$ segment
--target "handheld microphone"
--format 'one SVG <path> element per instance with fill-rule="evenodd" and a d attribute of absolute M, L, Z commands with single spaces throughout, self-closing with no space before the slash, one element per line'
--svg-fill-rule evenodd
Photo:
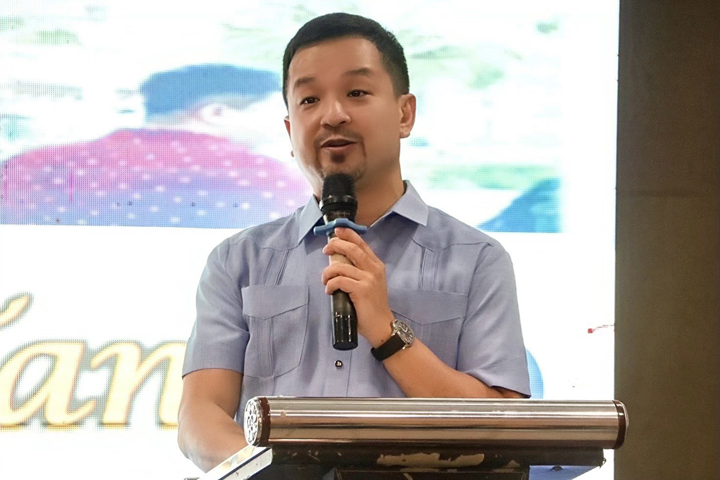
<path fill-rule="evenodd" d="M 354 179 L 350 175 L 339 173 L 327 176 L 323 182 L 322 198 L 319 204 L 326 226 L 345 225 L 347 223 L 335 222 L 339 219 L 347 219 L 353 226 L 358 205 L 355 195 Z M 358 344 L 357 319 L 356 311 L 348 294 L 340 290 L 336 290 L 332 295 L 331 302 L 331 310 L 333 329 L 333 347 L 338 350 L 350 350 L 356 348 Z M 345 256 L 335 254 L 330 257 L 330 264 L 341 263 L 351 263 Z M 329 239 L 335 237 L 334 228 L 326 232 Z"/>

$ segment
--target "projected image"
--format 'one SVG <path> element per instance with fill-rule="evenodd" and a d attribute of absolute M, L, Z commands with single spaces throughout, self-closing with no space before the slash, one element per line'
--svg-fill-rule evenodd
<path fill-rule="evenodd" d="M 279 92 L 279 81 L 274 73 L 250 68 L 210 64 L 189 66 L 154 74 L 139 86 L 144 105 L 145 123 L 141 128 L 116 130 L 93 141 L 43 147 L 9 158 L 4 164 L 2 211 L 0 217 L 4 223 L 29 224 L 214 227 L 219 228 L 244 228 L 284 216 L 306 202 L 309 192 L 307 184 L 296 169 L 276 160 L 252 151 L 252 132 L 238 132 L 250 142 L 235 141 L 234 132 L 252 124 L 253 104 L 263 102 L 270 94 Z"/>
<path fill-rule="evenodd" d="M 237 231 L 289 215 L 309 201 L 311 189 L 295 161 L 283 120 L 287 112 L 281 91 L 282 53 L 301 24 L 325 12 L 344 11 L 371 17 L 395 33 L 406 52 L 412 93 L 417 96 L 417 119 L 411 135 L 401 145 L 401 170 L 426 203 L 499 240 L 513 259 L 533 398 L 600 399 L 613 397 L 614 163 L 618 5 L 611 2 L 418 0 L 410 5 L 372 0 L 241 2 L 214 0 L 198 3 L 128 0 L 12 0 L 0 3 L 0 428 L 0 450 L 13 452 L 0 463 L 0 478 L 20 477 L 41 451 L 57 479 L 187 478 L 201 474 L 180 452 L 176 443 L 182 360 L 195 317 L 195 296 L 199 278 L 212 248 Z M 587 478 L 613 478 L 608 465 Z M 117 462 L 118 451 L 129 451 L 127 461 Z"/>
<path fill-rule="evenodd" d="M 0 160 L 3 164 L 3 197 L 0 203 L 0 222 L 8 224 L 159 226 L 242 228 L 287 215 L 306 201 L 310 191 L 286 150 L 275 158 L 255 151 L 265 132 L 280 128 L 278 65 L 268 63 L 269 50 L 277 58 L 288 37 L 262 23 L 246 29 L 231 16 L 216 31 L 225 49 L 244 52 L 239 63 L 182 65 L 163 71 L 145 71 L 147 77 L 134 86 L 117 78 L 96 86 L 81 71 L 61 81 L 60 72 L 49 70 L 39 77 L 10 54 L 8 61 L 19 64 L 3 89 L 5 134 Z M 406 47 L 414 92 L 419 98 L 418 126 L 405 147 L 405 173 L 423 193 L 430 192 L 429 201 L 463 192 L 472 200 L 460 218 L 487 231 L 556 233 L 562 230 L 562 206 L 560 200 L 560 71 L 554 46 L 560 23 L 552 14 L 525 21 L 522 43 L 499 27 L 473 38 L 458 37 L 450 19 L 434 23 L 402 21 L 396 35 Z M 50 31 L 33 28 L 34 15 L 5 17 L 5 41 L 17 49 L 31 48 L 40 57 L 43 49 L 70 49 L 93 56 L 95 47 L 85 40 L 92 25 L 111 23 L 117 10 L 94 6 L 93 14 L 64 28 Z M 275 13 L 299 23 L 316 15 L 311 5 L 288 2 L 286 8 L 268 7 L 266 14 Z M 508 96 L 524 95 L 522 118 L 526 128 L 507 117 Z M 92 111 L 83 116 L 64 118 L 65 131 L 51 124 L 59 109 Z M 94 139 L 74 140 L 88 135 L 99 116 L 108 131 Z M 105 111 L 95 106 L 90 91 L 103 88 Z M 275 119 L 257 118 L 262 108 L 279 113 Z M 128 116 L 141 124 L 136 128 L 123 128 Z M 348 10 L 361 11 L 360 2 Z M 532 69 L 539 62 L 545 71 Z"/>

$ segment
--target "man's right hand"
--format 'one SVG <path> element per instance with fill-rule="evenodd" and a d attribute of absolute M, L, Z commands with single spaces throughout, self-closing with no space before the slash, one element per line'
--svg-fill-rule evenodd
<path fill-rule="evenodd" d="M 322 282 L 326 288 L 326 293 L 330 295 L 337 290 L 346 291 L 356 308 L 358 320 L 358 333 L 367 339 L 373 347 L 377 347 L 386 341 L 392 333 L 392 324 L 394 316 L 389 306 L 385 264 L 376 255 L 358 233 L 349 228 L 335 228 L 336 237 L 323 248 L 323 253 L 330 256 L 337 254 L 346 258 L 350 263 L 332 263 L 322 271 Z"/>
<path fill-rule="evenodd" d="M 187 374 L 183 380 L 183 390 L 178 415 L 178 444 L 183 454 L 205 472 L 219 464 L 247 445 L 243 430 L 235 421 L 241 397 L 242 374 L 236 371 L 221 369 L 202 369 Z"/>

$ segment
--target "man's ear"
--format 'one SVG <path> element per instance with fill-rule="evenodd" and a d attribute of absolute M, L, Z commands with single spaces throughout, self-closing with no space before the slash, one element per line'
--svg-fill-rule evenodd
<path fill-rule="evenodd" d="M 292 147 L 291 127 L 289 116 L 285 116 L 284 121 L 286 129 Z M 291 147 L 291 149 L 290 153 L 291 157 L 294 157 L 294 151 Z"/>
<path fill-rule="evenodd" d="M 405 138 L 409 137 L 415 122 L 416 114 L 416 97 L 412 94 L 404 94 L 399 98 L 400 114 L 400 138 Z"/>
<path fill-rule="evenodd" d="M 287 132 L 289 137 L 291 138 L 291 126 L 289 118 L 289 116 L 285 116 L 284 121 L 286 129 Z"/>

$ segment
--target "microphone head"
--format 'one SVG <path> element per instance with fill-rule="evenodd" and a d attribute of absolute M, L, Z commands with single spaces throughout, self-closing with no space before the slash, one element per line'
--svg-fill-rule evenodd
<path fill-rule="evenodd" d="M 324 178 L 322 193 L 322 197 L 323 199 L 330 196 L 343 196 L 347 195 L 355 198 L 355 192 L 354 179 L 350 175 L 342 173 L 338 173 L 336 174 L 332 174 Z"/>
<path fill-rule="evenodd" d="M 322 198 L 320 202 L 320 209 L 328 222 L 340 217 L 347 218 L 353 221 L 357 210 L 357 200 L 355 197 L 355 187 L 353 177 L 347 174 L 341 173 L 337 173 L 325 177 L 322 190 Z"/>

